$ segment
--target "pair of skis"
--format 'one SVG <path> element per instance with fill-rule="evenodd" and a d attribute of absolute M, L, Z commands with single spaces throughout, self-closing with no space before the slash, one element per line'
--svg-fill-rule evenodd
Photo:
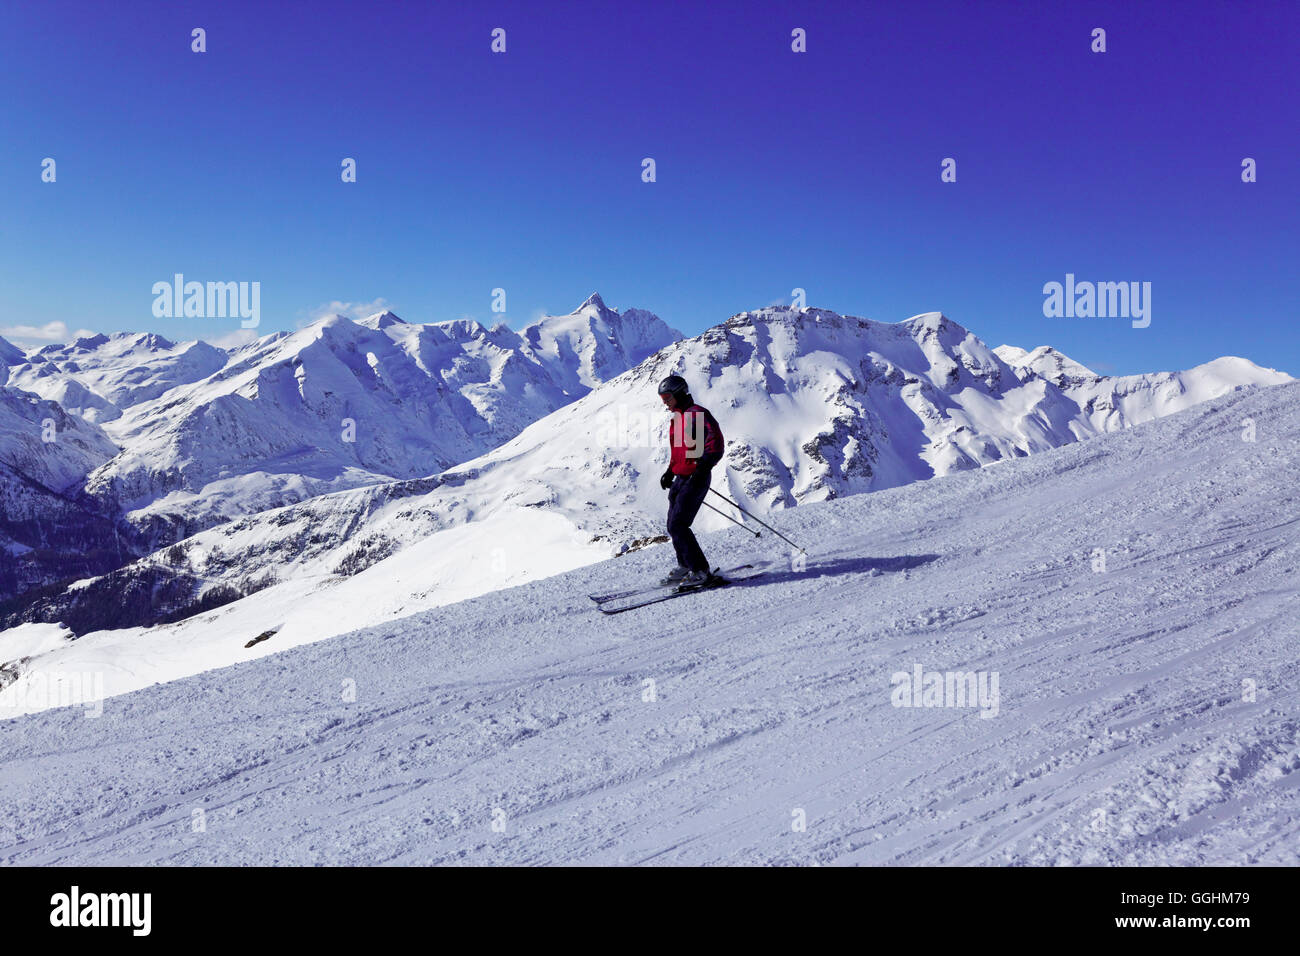
<path fill-rule="evenodd" d="M 602 595 L 589 595 L 590 599 L 595 602 L 602 613 L 615 614 L 685 596 L 692 593 L 726 586 L 736 581 L 749 579 L 761 575 L 765 569 L 750 564 L 744 564 L 720 572 L 715 568 L 708 580 L 697 585 L 671 585 L 637 589 Z"/>

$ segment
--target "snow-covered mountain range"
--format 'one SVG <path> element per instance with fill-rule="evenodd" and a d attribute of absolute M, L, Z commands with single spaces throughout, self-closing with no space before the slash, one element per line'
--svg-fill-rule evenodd
<path fill-rule="evenodd" d="M 7 394 L 41 396 L 78 420 L 66 450 L 60 441 L 42 442 L 30 416 L 14 419 L 17 444 L 0 448 L 0 460 L 55 491 L 99 522 L 118 522 L 127 548 L 143 555 L 218 523 L 330 491 L 428 475 L 497 447 L 527 425 L 588 392 L 591 387 L 632 367 L 682 336 L 648 311 L 632 309 L 619 313 L 593 294 L 569 315 L 542 318 L 515 332 L 503 323 L 488 329 L 470 320 L 416 325 L 385 311 L 356 322 L 335 314 L 293 333 L 274 333 L 228 353 L 200 341 L 176 345 L 155 334 L 99 335 L 26 353 L 6 344 Z M 98 457 L 84 469 L 64 467 L 83 434 L 94 436 Z M 50 529 L 29 529 L 26 539 L 48 539 Z M 32 462 L 31 448 L 44 449 L 46 461 Z M 63 468 L 52 487 L 42 475 Z M 35 548 L 36 541 L 20 540 L 19 547 Z"/>
<path fill-rule="evenodd" d="M 88 476 L 83 491 L 104 511 L 117 509 L 157 547 L 230 517 L 260 511 L 331 490 L 428 475 L 497 447 L 529 424 L 586 393 L 594 385 L 628 369 L 681 336 L 652 314 L 638 309 L 618 314 L 594 294 L 570 315 L 543 318 L 515 332 L 503 323 L 488 329 L 470 319 L 417 326 L 386 312 L 358 321 L 334 314 L 293 333 L 272 334 L 227 353 L 199 341 L 177 346 L 156 335 L 97 336 L 66 346 L 46 346 L 10 370 L 11 386 L 32 391 L 100 424 L 123 451 Z"/>
<path fill-rule="evenodd" d="M 198 381 L 219 371 L 226 363 L 227 353 L 202 341 L 176 344 L 154 333 L 119 333 L 111 336 L 102 334 L 81 338 L 70 344 L 54 344 L 37 349 L 15 361 L 10 357 L 9 386 L 29 391 L 60 404 L 64 410 L 100 425 L 120 418 L 125 410 L 156 398 L 176 386 Z"/>
<path fill-rule="evenodd" d="M 692 339 L 670 342 L 607 382 L 595 379 L 637 355 L 624 349 L 614 364 L 599 365 L 591 337 L 566 331 L 574 317 L 520 335 L 529 354 L 549 357 L 573 375 L 567 393 L 589 389 L 485 453 L 435 473 L 328 493 L 209 527 L 126 567 L 35 603 L 9 620 L 64 621 L 78 633 L 142 625 L 202 608 L 209 592 L 250 597 L 184 624 L 191 635 L 205 628 L 284 626 L 306 640 L 536 578 L 646 546 L 662 535 L 664 500 L 656 479 L 664 466 L 663 413 L 654 386 L 667 373 L 682 374 L 721 422 L 729 445 L 713 486 L 751 510 L 762 511 L 879 490 L 1025 456 L 1150 420 L 1244 387 L 1285 383 L 1290 377 L 1239 359 L 1221 359 L 1184 372 L 1100 377 L 1050 349 L 993 349 L 939 312 L 889 324 L 813 309 L 770 308 L 742 313 Z M 159 609 L 140 600 L 108 603 L 110 595 L 157 593 L 160 581 L 182 581 L 171 592 L 190 596 Z M 321 327 L 363 337 L 396 327 L 390 318 L 355 332 L 338 321 Z M 697 525 L 706 530 L 729 527 L 726 517 L 705 510 Z M 170 402 L 193 386 L 168 392 Z M 274 349 L 293 336 L 260 346 Z M 281 367 L 263 359 L 252 367 Z"/>

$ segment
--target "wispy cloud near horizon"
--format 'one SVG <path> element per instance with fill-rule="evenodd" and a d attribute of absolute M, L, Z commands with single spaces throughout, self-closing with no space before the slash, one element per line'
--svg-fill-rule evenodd
<path fill-rule="evenodd" d="M 260 336 L 257 330 L 240 328 L 219 336 L 200 336 L 198 339 L 223 350 L 231 350 L 256 340 Z"/>
<path fill-rule="evenodd" d="M 82 328 L 70 333 L 66 322 L 55 320 L 40 326 L 30 325 L 19 325 L 0 327 L 0 336 L 15 345 L 26 348 L 31 348 L 48 344 L 71 342 L 77 339 L 95 335 L 93 331 Z"/>

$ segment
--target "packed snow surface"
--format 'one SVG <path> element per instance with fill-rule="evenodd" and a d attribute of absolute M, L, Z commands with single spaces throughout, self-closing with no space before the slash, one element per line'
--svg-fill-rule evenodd
<path fill-rule="evenodd" d="M 890 489 L 804 505 L 777 515 L 781 530 L 809 549 L 805 567 L 767 534 L 757 541 L 736 528 L 703 536 L 714 563 L 775 562 L 757 580 L 608 618 L 585 595 L 620 590 L 658 576 L 671 560 L 662 546 L 88 705 L 61 707 L 0 722 L 0 860 L 9 864 L 733 863 L 840 864 L 1297 864 L 1300 834 L 1300 663 L 1294 650 L 1300 532 L 1295 477 L 1300 463 L 1300 382 L 1231 393 L 1166 417 L 1033 455 Z M 973 672 L 998 692 L 973 706 L 898 706 L 897 678 L 922 673 Z M 10 696 L 36 693 L 31 671 L 10 686 Z"/>

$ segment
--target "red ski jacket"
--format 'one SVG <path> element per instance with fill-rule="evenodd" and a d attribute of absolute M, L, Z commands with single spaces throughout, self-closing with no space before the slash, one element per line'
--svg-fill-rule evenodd
<path fill-rule="evenodd" d="M 670 431 L 670 471 L 676 475 L 691 475 L 702 464 L 710 469 L 722 459 L 725 445 L 723 434 L 716 420 L 708 410 L 695 403 L 683 411 L 674 411 Z"/>

